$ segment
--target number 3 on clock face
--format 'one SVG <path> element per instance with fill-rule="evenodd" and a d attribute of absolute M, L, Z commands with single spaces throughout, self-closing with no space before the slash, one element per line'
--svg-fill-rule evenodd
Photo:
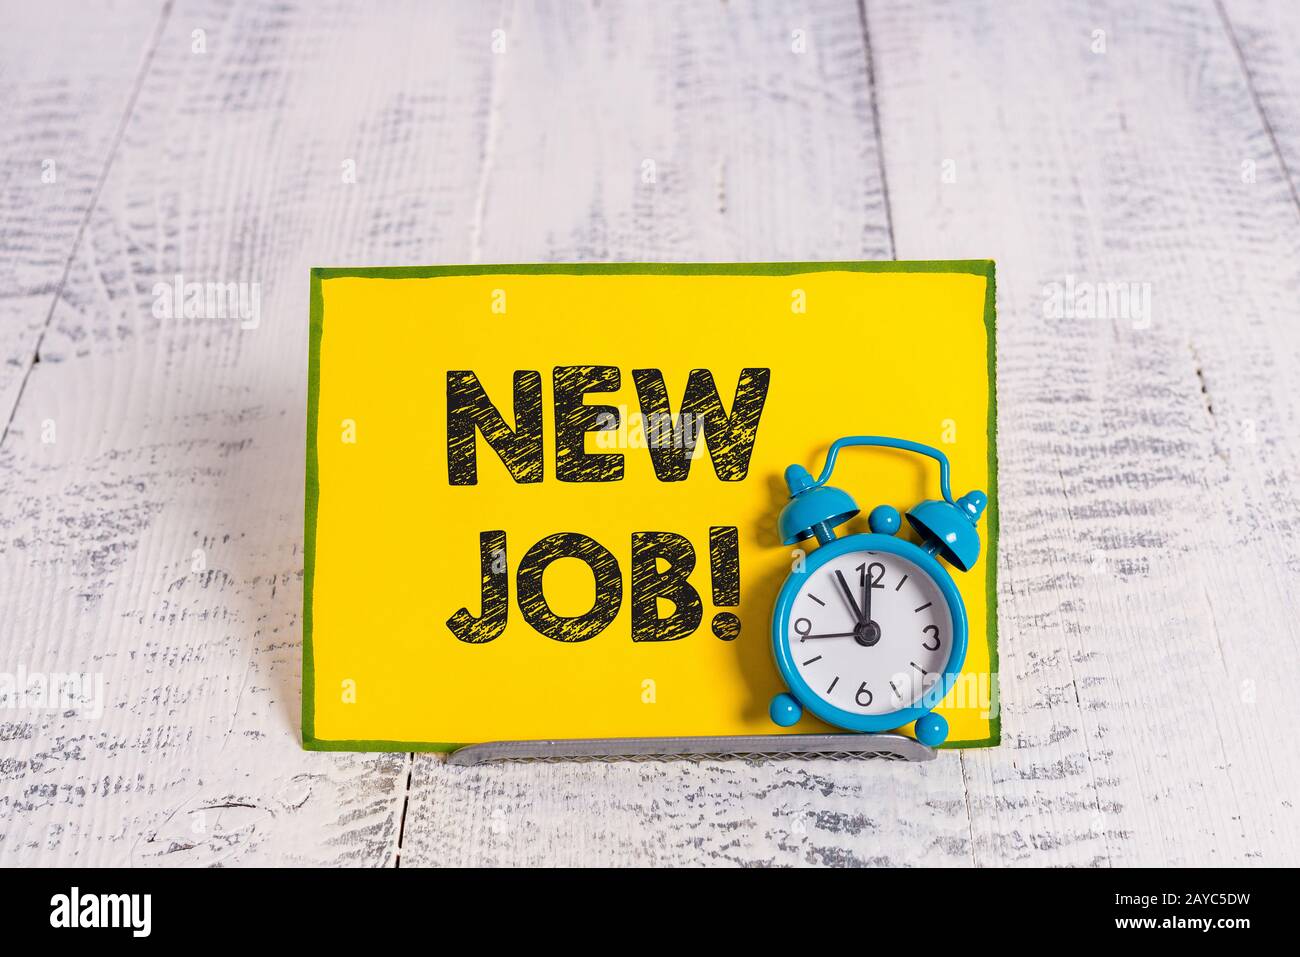
<path fill-rule="evenodd" d="M 861 535 L 839 540 L 812 553 L 806 573 L 790 577 L 778 603 L 777 660 L 788 683 L 804 692 L 797 696 L 821 719 L 852 730 L 881 731 L 900 727 L 934 707 L 948 690 L 964 662 L 966 643 L 966 613 L 949 574 L 920 548 L 885 536 Z"/>

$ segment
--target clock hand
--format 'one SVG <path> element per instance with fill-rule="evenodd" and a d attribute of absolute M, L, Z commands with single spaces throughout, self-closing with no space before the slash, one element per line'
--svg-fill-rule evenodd
<path fill-rule="evenodd" d="M 855 632 L 848 632 L 846 633 L 835 633 L 819 634 L 815 635 L 811 634 L 800 636 L 800 641 L 811 639 L 833 638 L 854 637 Z"/>
<path fill-rule="evenodd" d="M 862 576 L 863 586 L 863 604 L 862 621 L 869 622 L 872 620 L 871 609 L 871 596 L 872 586 L 869 574 L 870 568 L 864 568 Z"/>
<path fill-rule="evenodd" d="M 835 573 L 838 583 L 854 617 L 857 622 L 863 622 L 867 620 L 863 616 L 841 571 L 837 569 Z"/>

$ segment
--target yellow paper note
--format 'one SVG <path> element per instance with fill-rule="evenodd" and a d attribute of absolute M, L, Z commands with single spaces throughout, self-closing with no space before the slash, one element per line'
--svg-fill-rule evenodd
<path fill-rule="evenodd" d="M 781 474 L 793 462 L 818 473 L 830 442 L 843 435 L 884 434 L 937 446 L 951 459 L 954 490 L 985 489 L 991 504 L 979 527 L 985 549 L 972 571 L 953 571 L 971 623 L 963 677 L 938 710 L 951 725 L 948 747 L 996 744 L 996 485 L 992 266 L 991 262 L 699 265 L 568 265 L 314 270 L 307 479 L 303 736 L 309 749 L 434 750 L 497 739 L 804 733 L 832 730 L 809 716 L 787 730 L 770 722 L 767 703 L 783 687 L 771 653 L 771 606 L 800 549 L 780 544 L 775 523 L 788 495 Z M 852 493 L 863 512 L 840 532 L 865 531 L 869 509 L 884 502 L 903 510 L 938 494 L 938 468 L 930 461 L 894 451 L 849 449 L 841 458 L 833 484 Z M 657 546 L 691 549 L 695 567 L 686 580 L 699 598 L 699 626 L 670 640 L 634 640 L 633 606 L 665 562 L 652 559 Z M 715 605 L 710 529 L 734 529 L 735 546 L 718 567 L 739 565 L 739 603 Z M 709 437 L 707 415 L 676 424 L 689 386 L 707 399 L 709 383 L 738 428 Z M 495 436 L 503 456 L 469 420 L 475 395 L 490 401 L 506 431 Z M 504 628 L 482 620 L 484 580 L 509 590 Z M 656 619 L 671 619 L 675 603 L 654 598 L 640 605 Z M 766 389 L 751 432 L 735 421 L 738 404 L 752 417 L 759 387 Z M 656 465 L 652 451 L 675 441 L 688 450 Z M 652 558 L 633 582 L 635 542 Z M 549 547 L 585 554 L 538 564 Z M 559 635 L 544 623 L 562 619 L 580 622 Z M 672 416 L 655 415 L 655 398 L 666 400 Z M 519 594 L 521 562 L 534 571 Z M 713 542 L 726 551 L 728 531 Z"/>

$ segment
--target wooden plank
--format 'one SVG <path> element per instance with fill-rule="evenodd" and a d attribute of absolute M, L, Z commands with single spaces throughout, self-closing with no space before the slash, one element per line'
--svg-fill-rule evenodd
<path fill-rule="evenodd" d="M 161 23 L 164 4 L 159 0 L 149 3 L 104 5 L 87 9 L 73 4 L 5 4 L 0 42 L 0 203 L 0 360 L 0 435 L 8 423 L 87 214 L 106 169 Z"/>
<path fill-rule="evenodd" d="M 1300 233 L 1288 182 L 1274 155 L 1229 36 L 1213 7 L 1179 1 L 1109 10 L 1033 3 L 924 6 L 893 0 L 868 5 L 887 171 L 900 257 L 995 256 L 999 279 L 1003 749 L 965 754 L 978 863 L 1157 865 L 1295 863 L 1300 857 L 1294 790 L 1300 759 L 1278 731 L 1298 724 L 1296 573 L 1297 392 L 1291 374 L 1300 346 L 1294 315 Z M 1057 317 L 1051 292 L 1067 284 L 1137 283 L 1151 306 Z M 1259 162 L 1256 181 L 1241 181 L 1244 158 Z"/>
<path fill-rule="evenodd" d="M 926 765 L 819 761 L 750 765 L 743 763 L 558 764 L 454 767 L 418 756 L 401 862 L 458 866 L 581 866 L 599 864 L 614 866 L 903 865 L 945 866 L 970 863 L 970 834 L 957 758 L 949 753 Z"/>
<path fill-rule="evenodd" d="M 515 7 L 503 24 L 511 45 L 493 73 L 493 135 L 486 154 L 475 252 L 487 260 L 778 260 L 890 258 L 889 238 L 859 12 L 852 3 L 733 4 L 555 6 Z M 451 768 L 434 755 L 416 755 L 401 864 L 964 864 L 972 859 L 960 760 L 948 753 L 925 767 L 851 763 L 614 765 L 584 764 Z M 794 53 L 795 30 L 803 30 L 808 52 Z M 653 184 L 640 177 L 646 159 L 656 164 Z"/>
<path fill-rule="evenodd" d="M 1300 108 L 1295 93 L 1300 83 L 1300 62 L 1294 53 L 1300 46 L 1300 7 L 1293 3 L 1281 2 L 1262 3 L 1237 0 L 1216 0 L 1216 5 L 1242 66 L 1246 81 L 1262 120 L 1264 138 L 1252 144 L 1242 160 L 1242 176 L 1258 176 L 1259 156 L 1276 155 L 1289 182 L 1292 198 L 1300 212 Z M 1271 164 L 1266 163 L 1266 175 Z"/>
<path fill-rule="evenodd" d="M 410 3 L 373 9 L 179 3 L 171 14 L 3 446 L 0 476 L 0 644 L 18 667 L 102 675 L 105 710 L 98 720 L 30 709 L 5 720 L 0 780 L 0 857 L 9 864 L 392 864 L 395 860 L 410 756 L 305 754 L 299 744 L 303 467 L 309 266 L 342 263 L 416 263 L 468 259 L 490 100 L 492 10 L 475 5 Z M 261 311 L 255 329 L 221 318 L 158 318 L 154 287 L 180 273 L 189 281 L 258 284 Z M 206 30 L 204 52 L 193 52 L 195 29 Z"/>
<path fill-rule="evenodd" d="M 103 676 L 102 719 L 29 711 L 0 720 L 0 860 L 12 864 L 396 863 L 405 807 L 400 863 L 1177 864 L 1296 863 L 1295 756 L 1268 734 L 1294 725 L 1296 518 L 1296 394 L 1287 375 L 1297 353 L 1295 204 L 1260 111 L 1288 151 L 1257 46 L 1239 12 L 1179 2 L 1127 11 L 868 3 L 875 104 L 855 5 L 394 5 L 366 12 L 180 2 L 168 17 L 0 456 L 0 645 L 17 667 Z M 891 212 L 901 258 L 996 256 L 1000 264 L 1003 748 L 906 767 L 877 764 L 577 765 L 453 769 L 432 756 L 303 754 L 297 738 L 306 275 L 309 265 L 556 259 L 791 259 L 889 256 Z M 189 280 L 259 283 L 260 323 L 155 318 L 153 286 L 180 272 Z M 29 243 L 35 279 L 2 277 L 5 316 L 47 313 L 80 221 L 22 213 L 52 231 Z M 1072 276 L 1081 283 L 1149 282 L 1150 316 L 1060 319 L 1044 316 L 1045 286 Z M 69 63 L 69 85 L 105 75 L 105 54 L 89 41 Z M 115 128 L 87 103 L 62 128 Z M 47 27 L 26 23 L 0 40 L 19 52 Z M 886 206 L 872 106 L 878 107 L 891 204 Z M 6 128 L 32 129 L 26 114 L 0 114 Z M 1107 29 L 1107 52 L 1092 53 L 1093 30 Z M 806 30 L 807 53 L 791 50 L 792 31 Z M 1255 182 L 1241 182 L 1245 158 L 1257 159 Z M 201 24 L 208 50 L 190 52 Z"/>

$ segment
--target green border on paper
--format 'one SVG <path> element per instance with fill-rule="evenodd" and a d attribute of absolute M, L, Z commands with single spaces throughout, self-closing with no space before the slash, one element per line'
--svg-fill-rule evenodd
<path fill-rule="evenodd" d="M 995 267 L 993 260 L 947 260 L 939 261 L 864 261 L 791 263 L 628 263 L 408 266 L 404 267 L 312 268 L 310 292 L 310 332 L 306 437 L 302 713 L 303 749 L 318 751 L 399 752 L 451 752 L 465 744 L 379 740 L 322 740 L 314 735 L 315 678 L 312 640 L 313 620 L 313 595 L 317 513 L 320 491 L 317 443 L 320 379 L 320 356 L 324 311 L 321 280 L 337 278 L 420 279 L 452 276 L 561 274 L 566 275 L 748 275 L 777 276 L 821 272 L 973 274 L 987 279 L 984 312 L 989 383 L 988 436 L 989 503 L 986 514 L 988 548 L 986 558 L 992 574 L 987 574 L 987 635 L 992 713 L 989 738 L 942 745 L 946 749 L 993 747 L 1000 743 L 1000 706 L 997 637 L 997 554 L 999 534 L 999 504 L 997 472 L 996 290 Z"/>

